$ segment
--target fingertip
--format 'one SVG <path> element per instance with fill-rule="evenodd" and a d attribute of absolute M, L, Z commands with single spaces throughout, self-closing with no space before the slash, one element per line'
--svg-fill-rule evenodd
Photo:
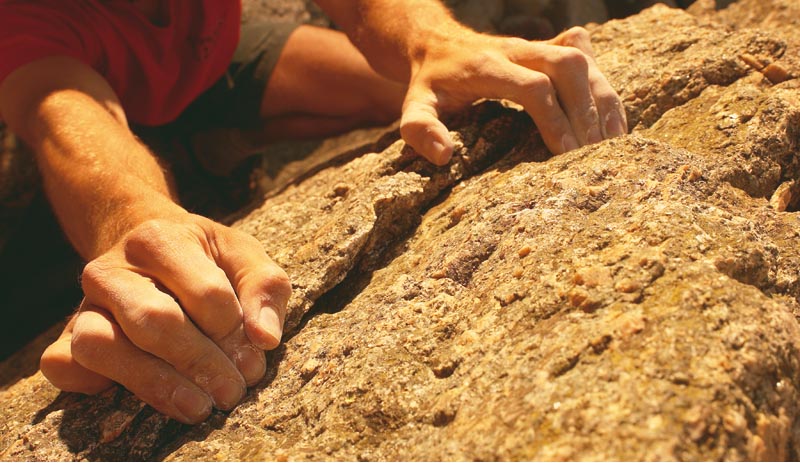
<path fill-rule="evenodd" d="M 401 120 L 400 129 L 402 138 L 420 155 L 435 165 L 442 166 L 447 164 L 450 160 L 454 151 L 454 144 L 447 129 L 439 119 L 436 107 L 428 100 L 435 100 L 435 98 L 424 99 L 417 94 L 417 98 L 409 98 L 406 102 Z"/>
<path fill-rule="evenodd" d="M 567 133 L 562 136 L 561 143 L 561 152 L 556 154 L 562 154 L 576 149 L 580 147 L 578 142 L 574 135 Z"/>
<path fill-rule="evenodd" d="M 238 369 L 248 386 L 252 386 L 260 381 L 266 372 L 266 362 L 264 352 L 257 347 L 252 345 L 246 345 L 239 348 L 234 355 L 234 360 Z"/>
<path fill-rule="evenodd" d="M 607 114 L 604 126 L 606 138 L 612 138 L 621 136 L 627 134 L 627 124 L 623 115 L 617 110 L 612 110 Z"/>
<path fill-rule="evenodd" d="M 173 392 L 172 397 L 172 403 L 179 414 L 171 413 L 172 417 L 186 424 L 196 424 L 205 420 L 210 414 L 212 410 L 212 401 L 209 396 L 195 387 L 189 387 L 182 385 L 178 385 Z"/>
<path fill-rule="evenodd" d="M 438 166 L 446 165 L 450 160 L 454 151 L 454 145 L 447 131 L 438 120 L 431 120 L 427 122 L 422 121 L 406 122 L 401 128 L 401 134 L 406 142 L 420 155 L 432 163 Z"/>
<path fill-rule="evenodd" d="M 263 350 L 273 350 L 279 346 L 282 335 L 282 323 L 278 311 L 271 307 L 266 306 L 261 309 L 254 323 L 246 323 L 245 329 L 247 336 L 254 345 Z"/>
<path fill-rule="evenodd" d="M 449 163 L 454 151 L 454 147 L 452 143 L 443 142 L 433 138 L 430 143 L 430 147 L 425 157 L 434 164 L 438 166 L 443 166 Z"/>

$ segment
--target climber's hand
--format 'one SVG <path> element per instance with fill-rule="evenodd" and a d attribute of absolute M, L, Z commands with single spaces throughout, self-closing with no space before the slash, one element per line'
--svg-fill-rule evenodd
<path fill-rule="evenodd" d="M 276 348 L 281 338 L 284 313 L 291 289 L 287 275 L 268 258 L 259 242 L 248 235 L 199 216 L 187 214 L 179 219 L 147 221 L 133 229 L 105 254 L 88 264 L 81 280 L 86 299 L 61 336 L 42 356 L 42 372 L 56 386 L 63 390 L 97 394 L 117 381 L 156 409 L 182 422 L 195 423 L 205 419 L 213 407 L 231 409 L 243 398 L 247 387 L 261 379 L 265 372 L 264 350 Z"/>
<path fill-rule="evenodd" d="M 442 165 L 448 162 L 453 152 L 453 143 L 446 128 L 439 120 L 440 115 L 465 107 L 480 98 L 508 99 L 522 105 L 534 120 L 546 145 L 553 153 L 558 154 L 608 138 L 619 136 L 627 132 L 627 122 L 621 101 L 595 63 L 588 32 L 581 28 L 573 28 L 548 41 L 540 42 L 508 37 L 496 37 L 465 31 L 447 40 L 432 43 L 412 61 L 410 83 L 403 109 L 401 132 L 404 139 L 421 154 L 435 164 Z"/>

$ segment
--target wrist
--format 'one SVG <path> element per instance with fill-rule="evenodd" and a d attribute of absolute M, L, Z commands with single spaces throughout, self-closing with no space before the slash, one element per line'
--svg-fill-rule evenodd
<path fill-rule="evenodd" d="M 178 222 L 187 222 L 191 214 L 168 198 L 154 191 L 151 195 L 129 199 L 118 202 L 112 210 L 108 210 L 94 220 L 98 225 L 96 233 L 92 236 L 85 257 L 90 260 L 106 252 L 117 244 L 127 235 L 138 227 L 148 222 L 163 220 Z"/>
<path fill-rule="evenodd" d="M 416 63 L 423 61 L 429 52 L 439 44 L 474 32 L 454 19 L 449 10 L 438 1 L 422 0 L 363 0 L 350 2 L 318 0 L 334 18 L 377 72 L 393 80 L 406 84 Z"/>

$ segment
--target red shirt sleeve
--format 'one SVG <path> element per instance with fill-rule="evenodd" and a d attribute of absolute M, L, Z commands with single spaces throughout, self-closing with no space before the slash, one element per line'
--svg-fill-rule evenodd
<path fill-rule="evenodd" d="M 200 94 L 207 89 L 225 73 L 238 43 L 241 6 L 240 0 L 168 0 L 169 19 L 165 25 L 153 24 L 127 0 L 0 0 L 0 84 L 14 70 L 37 59 L 58 55 L 70 56 L 84 62 L 103 76 L 117 95 L 131 122 L 146 125 L 160 125 L 173 120 Z"/>
<path fill-rule="evenodd" d="M 97 50 L 93 50 L 92 43 L 86 41 L 76 29 L 70 19 L 49 8 L 37 5 L 33 2 L 18 1 L 6 2 L 0 1 L 0 85 L 7 76 L 20 67 L 39 59 L 51 56 L 69 56 L 93 66 L 97 58 Z"/>

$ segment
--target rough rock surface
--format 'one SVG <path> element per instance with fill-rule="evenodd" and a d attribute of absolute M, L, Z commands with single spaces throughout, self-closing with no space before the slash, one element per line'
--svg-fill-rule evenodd
<path fill-rule="evenodd" d="M 204 424 L 189 428 L 164 418 L 119 388 L 94 398 L 58 393 L 37 373 L 0 392 L 0 458 L 12 460 L 95 459 L 240 460 L 440 460 L 657 460 L 795 460 L 800 458 L 800 252 L 799 201 L 800 69 L 787 52 L 800 44 L 800 29 L 754 23 L 732 28 L 734 8 L 797 9 L 795 0 L 743 0 L 727 9 L 682 11 L 657 6 L 629 19 L 607 23 L 593 30 L 598 62 L 623 97 L 633 134 L 551 158 L 524 113 L 486 102 L 449 122 L 462 146 L 451 165 L 438 169 L 416 159 L 393 132 L 330 160 L 325 167 L 290 183 L 241 216 L 235 225 L 255 235 L 294 279 L 289 339 L 269 357 L 268 377 L 231 414 L 216 413 Z M 783 82 L 775 82 L 764 72 L 768 62 L 786 70 Z"/>

